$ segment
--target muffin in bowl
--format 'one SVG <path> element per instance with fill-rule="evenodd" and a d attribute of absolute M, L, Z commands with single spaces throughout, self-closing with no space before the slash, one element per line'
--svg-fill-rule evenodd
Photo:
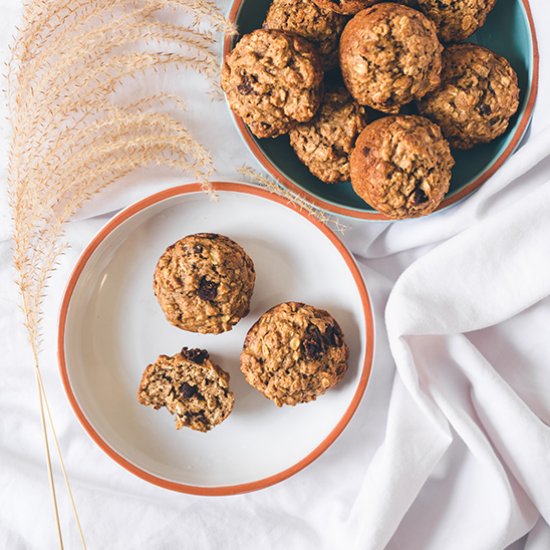
<path fill-rule="evenodd" d="M 417 0 L 419 9 L 437 24 L 440 38 L 445 42 L 456 42 L 467 38 L 484 25 L 487 17 L 496 4 L 496 0 Z"/>
<path fill-rule="evenodd" d="M 276 137 L 286 133 L 294 124 L 310 120 L 315 114 L 321 102 L 323 73 L 317 51 L 314 46 L 301 36 L 286 33 L 280 30 L 258 29 L 244 36 L 226 58 L 222 70 L 221 86 L 225 92 L 231 109 L 242 118 L 254 135 L 259 138 Z"/>
<path fill-rule="evenodd" d="M 519 106 L 519 89 L 517 75 L 508 61 L 503 57 L 484 47 L 472 44 L 457 44 L 446 49 L 443 55 L 443 66 L 441 86 L 418 102 L 420 112 L 438 124 L 453 147 L 464 149 L 469 149 L 477 144 L 489 142 L 503 134 L 508 127 L 511 118 L 516 112 Z"/>
<path fill-rule="evenodd" d="M 332 69 L 337 65 L 339 37 L 347 21 L 345 17 L 333 11 L 328 11 L 315 4 L 313 0 L 273 0 L 266 16 L 263 27 L 267 29 L 275 29 L 296 34 L 306 39 L 315 46 L 321 65 L 324 70 Z"/>
<path fill-rule="evenodd" d="M 345 88 L 341 87 L 327 92 L 317 113 L 311 121 L 297 125 L 289 133 L 291 145 L 299 158 L 308 168 L 312 174 L 325 183 L 333 183 L 341 181 L 348 181 L 350 176 L 349 158 L 358 136 L 366 124 L 367 116 L 364 108 L 353 99 Z"/>
<path fill-rule="evenodd" d="M 420 98 L 437 88 L 440 82 L 442 47 L 438 39 L 435 24 L 419 11 L 394 3 L 381 3 L 360 12 L 347 24 L 342 34 L 340 44 L 340 64 L 345 84 L 358 103 L 388 113 L 397 113 L 403 105 Z"/>
<path fill-rule="evenodd" d="M 452 168 L 454 164 L 449 145 L 438 126 L 426 118 L 414 115 L 395 115 L 376 120 L 365 128 L 359 137 L 351 156 L 351 180 L 354 191 L 369 204 L 390 219 L 400 219 L 418 217 L 428 214 L 437 209 L 449 188 Z"/>

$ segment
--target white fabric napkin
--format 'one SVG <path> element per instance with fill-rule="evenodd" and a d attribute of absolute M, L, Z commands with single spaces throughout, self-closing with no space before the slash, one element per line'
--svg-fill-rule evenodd
<path fill-rule="evenodd" d="M 92 201 L 66 229 L 71 248 L 53 277 L 47 298 L 42 370 L 89 548 L 113 549 L 284 550 L 456 550 L 550 550 L 550 339 L 547 335 L 550 318 L 550 131 L 544 129 L 550 124 L 550 37 L 546 31 L 547 0 L 532 0 L 541 54 L 540 93 L 531 132 L 525 144 L 482 189 L 457 206 L 426 219 L 390 224 L 345 222 L 353 227 L 343 238 L 361 264 L 372 297 L 376 318 L 377 339 L 374 369 L 365 397 L 349 426 L 331 448 L 309 468 L 285 482 L 258 493 L 228 498 L 201 498 L 172 493 L 151 486 L 118 467 L 90 441 L 74 417 L 60 384 L 56 361 L 57 312 L 66 281 L 79 253 L 112 211 L 153 192 L 182 182 L 169 174 L 146 172 L 128 179 Z M 10 260 L 6 200 L 0 199 L 0 438 L 0 548 L 19 549 L 55 548 L 55 541 L 32 368 L 19 313 Z M 167 73 L 147 79 L 152 91 L 159 83 L 182 96 L 189 106 L 184 121 L 214 155 L 218 180 L 240 179 L 237 168 L 244 163 L 256 164 L 241 142 L 224 103 L 210 103 L 200 77 Z M 3 60 L 21 5 L 20 0 L 2 0 L 0 51 Z M 62 478 L 56 469 L 67 548 L 80 547 L 62 486 Z M 0 155 L 0 169 L 5 171 L 5 155 Z"/>
<path fill-rule="evenodd" d="M 469 334 L 505 322 L 544 300 L 550 293 L 550 174 L 546 173 L 546 181 L 533 185 L 537 179 L 531 174 L 513 181 L 520 168 L 530 168 L 550 154 L 550 127 L 517 153 L 503 171 L 471 201 L 461 208 L 466 224 L 468 211 L 487 211 L 480 221 L 418 259 L 401 275 L 390 294 L 385 317 L 389 342 L 399 375 L 393 387 L 386 438 L 369 467 L 350 521 L 358 549 L 384 548 L 423 486 L 457 440 L 462 446 L 460 461 L 454 464 L 454 475 L 463 477 L 462 486 L 448 487 L 447 498 L 439 501 L 438 521 L 448 519 L 448 529 L 437 529 L 432 538 L 416 548 L 479 549 L 503 548 L 531 529 L 540 516 L 550 522 L 550 398 L 550 363 L 534 374 L 524 362 L 510 355 L 495 365 L 476 347 Z M 495 196 L 506 184 L 520 192 L 501 206 Z M 538 338 L 545 339 L 543 326 L 530 326 Z M 440 224 L 443 216 L 434 218 L 431 226 Z"/>

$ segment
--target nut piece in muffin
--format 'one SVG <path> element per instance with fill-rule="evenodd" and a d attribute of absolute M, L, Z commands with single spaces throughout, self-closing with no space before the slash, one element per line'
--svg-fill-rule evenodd
<path fill-rule="evenodd" d="M 306 39 L 315 46 L 323 69 L 330 69 L 336 66 L 338 59 L 338 47 L 339 37 L 346 23 L 346 18 L 332 11 L 327 11 L 320 8 L 311 0 L 273 0 L 270 7 L 263 25 L 267 29 L 275 29 L 296 34 Z"/>
<path fill-rule="evenodd" d="M 367 117 L 364 108 L 355 102 L 344 87 L 326 93 L 322 103 L 316 115 L 311 121 L 297 125 L 290 132 L 290 143 L 299 158 L 308 168 L 312 174 L 325 183 L 331 183 L 349 180 L 350 175 L 349 162 L 349 157 L 359 134 L 365 126 Z"/>
<path fill-rule="evenodd" d="M 323 73 L 317 53 L 312 45 L 302 37 L 277 30 L 259 29 L 243 37 L 227 57 L 222 68 L 221 85 L 226 94 L 230 107 L 249 127 L 252 133 L 258 138 L 275 137 L 286 133 L 296 123 L 311 120 L 318 108 L 321 100 Z"/>
<path fill-rule="evenodd" d="M 255 281 L 255 271 L 253 263 L 242 247 L 227 237 L 221 235 L 206 233 L 201 233 L 187 236 L 168 247 L 157 263 L 154 275 L 154 292 L 167 319 L 170 323 L 182 329 L 193 332 L 217 334 L 231 329 L 240 319 L 248 314 Z"/>
<path fill-rule="evenodd" d="M 254 387 L 278 406 L 304 403 L 314 400 L 340 381 L 347 370 L 348 348 L 344 341 L 343 333 L 335 319 L 326 311 L 299 302 L 288 302 L 277 305 L 262 315 L 249 331 L 246 337 L 241 355 L 241 369 L 248 383 Z"/>
<path fill-rule="evenodd" d="M 420 12 L 411 8 L 393 3 L 382 3 L 360 12 L 346 25 L 341 37 L 339 52 L 342 72 L 346 86 L 352 95 L 359 103 L 387 113 L 398 113 L 401 106 L 422 97 L 439 86 L 440 79 L 442 47 L 437 37 L 435 24 Z"/>
<path fill-rule="evenodd" d="M 440 38 L 445 42 L 452 42 L 466 39 L 485 24 L 487 16 L 496 4 L 496 0 L 418 0 L 418 6 L 425 14 L 437 24 Z"/>
<path fill-rule="evenodd" d="M 486 48 L 472 44 L 459 44 L 451 46 L 443 52 L 443 61 L 442 82 L 440 88 L 423 98 L 418 104 L 420 112 L 434 121 L 441 127 L 443 133 L 453 147 L 467 149 L 479 143 L 489 142 L 502 134 L 507 129 L 510 119 L 516 112 L 519 106 L 519 91 L 517 75 L 507 60 Z"/>
<path fill-rule="evenodd" d="M 383 214 L 392 219 L 398 219 L 418 217 L 432 212 L 438 207 L 449 187 L 454 160 L 451 155 L 449 145 L 442 135 L 438 126 L 426 118 L 412 115 L 397 115 L 379 119 L 368 125 L 359 137 L 351 157 L 351 181 L 355 192 L 369 204 Z"/>
<path fill-rule="evenodd" d="M 229 389 L 229 374 L 211 362 L 207 350 L 185 348 L 180 353 L 173 356 L 160 355 L 155 362 L 149 365 L 143 373 L 138 392 L 138 401 L 143 405 L 158 409 L 165 407 L 175 418 L 177 430 L 186 427 L 205 433 L 225 420 L 231 412 L 234 404 L 234 395 Z"/>

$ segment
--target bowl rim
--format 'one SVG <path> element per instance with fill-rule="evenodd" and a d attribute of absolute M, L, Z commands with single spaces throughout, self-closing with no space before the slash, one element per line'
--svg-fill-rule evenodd
<path fill-rule="evenodd" d="M 495 174 L 516 149 L 525 134 L 531 119 L 538 92 L 539 70 L 539 51 L 535 27 L 529 0 L 521 0 L 529 25 L 532 55 L 530 89 L 525 109 L 518 125 L 509 143 L 492 164 L 474 180 L 452 195 L 444 199 L 435 212 L 441 211 L 465 198 L 476 190 L 491 177 Z M 240 134 L 248 148 L 263 167 L 273 178 L 285 187 L 315 206 L 328 212 L 351 218 L 374 221 L 396 221 L 376 211 L 364 211 L 340 205 L 316 196 L 295 183 L 280 172 L 277 168 L 258 146 L 253 136 L 243 120 L 230 109 Z M 235 36 L 229 32 L 224 35 L 222 65 L 232 49 Z M 230 23 L 235 23 L 244 0 L 234 0 L 228 16 Z"/>
<path fill-rule="evenodd" d="M 111 447 L 95 429 L 80 406 L 71 386 L 65 354 L 65 337 L 68 311 L 75 288 L 83 271 L 94 252 L 112 232 L 133 216 L 154 205 L 177 196 L 205 192 L 201 183 L 184 184 L 155 193 L 127 207 L 112 218 L 93 237 L 76 262 L 64 293 L 59 316 L 57 345 L 59 370 L 66 395 L 78 420 L 91 439 L 114 461 L 138 477 L 160 487 L 178 492 L 202 496 L 220 496 L 240 494 L 259 490 L 280 482 L 292 476 L 309 465 L 325 452 L 341 434 L 355 413 L 364 395 L 372 370 L 375 343 L 374 318 L 370 296 L 363 277 L 352 254 L 332 230 L 314 216 L 283 197 L 253 185 L 233 182 L 212 182 L 213 191 L 225 191 L 249 194 L 275 202 L 290 209 L 307 220 L 323 233 L 342 256 L 354 280 L 360 295 L 365 325 L 365 350 L 363 363 L 358 365 L 361 372 L 357 387 L 343 415 L 326 437 L 318 445 L 296 464 L 268 477 L 240 484 L 208 487 L 186 484 L 169 480 L 153 474 L 133 463 Z"/>

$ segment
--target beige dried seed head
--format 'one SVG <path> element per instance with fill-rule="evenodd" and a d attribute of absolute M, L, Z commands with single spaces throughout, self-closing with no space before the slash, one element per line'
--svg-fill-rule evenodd
<path fill-rule="evenodd" d="M 13 221 L 14 263 L 23 300 L 25 322 L 32 345 L 38 347 L 41 303 L 48 278 L 64 248 L 59 242 L 64 224 L 88 198 L 122 177 L 143 166 L 167 166 L 192 175 L 204 183 L 205 191 L 212 192 L 207 180 L 213 169 L 211 156 L 177 119 L 168 114 L 148 111 L 166 104 L 181 109 L 182 100 L 162 91 L 124 106 L 113 102 L 112 92 L 124 86 L 127 78 L 151 68 L 157 70 L 171 63 L 197 71 L 213 81 L 217 79 L 218 63 L 213 33 L 203 28 L 205 20 L 214 30 L 230 32 L 232 28 L 212 1 L 204 0 L 117 0 L 34 0 L 25 6 L 22 25 L 7 68 L 7 86 L 12 137 L 9 150 L 8 189 Z M 186 10 L 194 15 L 193 23 L 186 27 L 162 22 L 155 17 L 155 12 L 167 7 Z M 176 46 L 179 52 L 150 51 L 150 44 L 157 46 L 169 43 Z"/>

